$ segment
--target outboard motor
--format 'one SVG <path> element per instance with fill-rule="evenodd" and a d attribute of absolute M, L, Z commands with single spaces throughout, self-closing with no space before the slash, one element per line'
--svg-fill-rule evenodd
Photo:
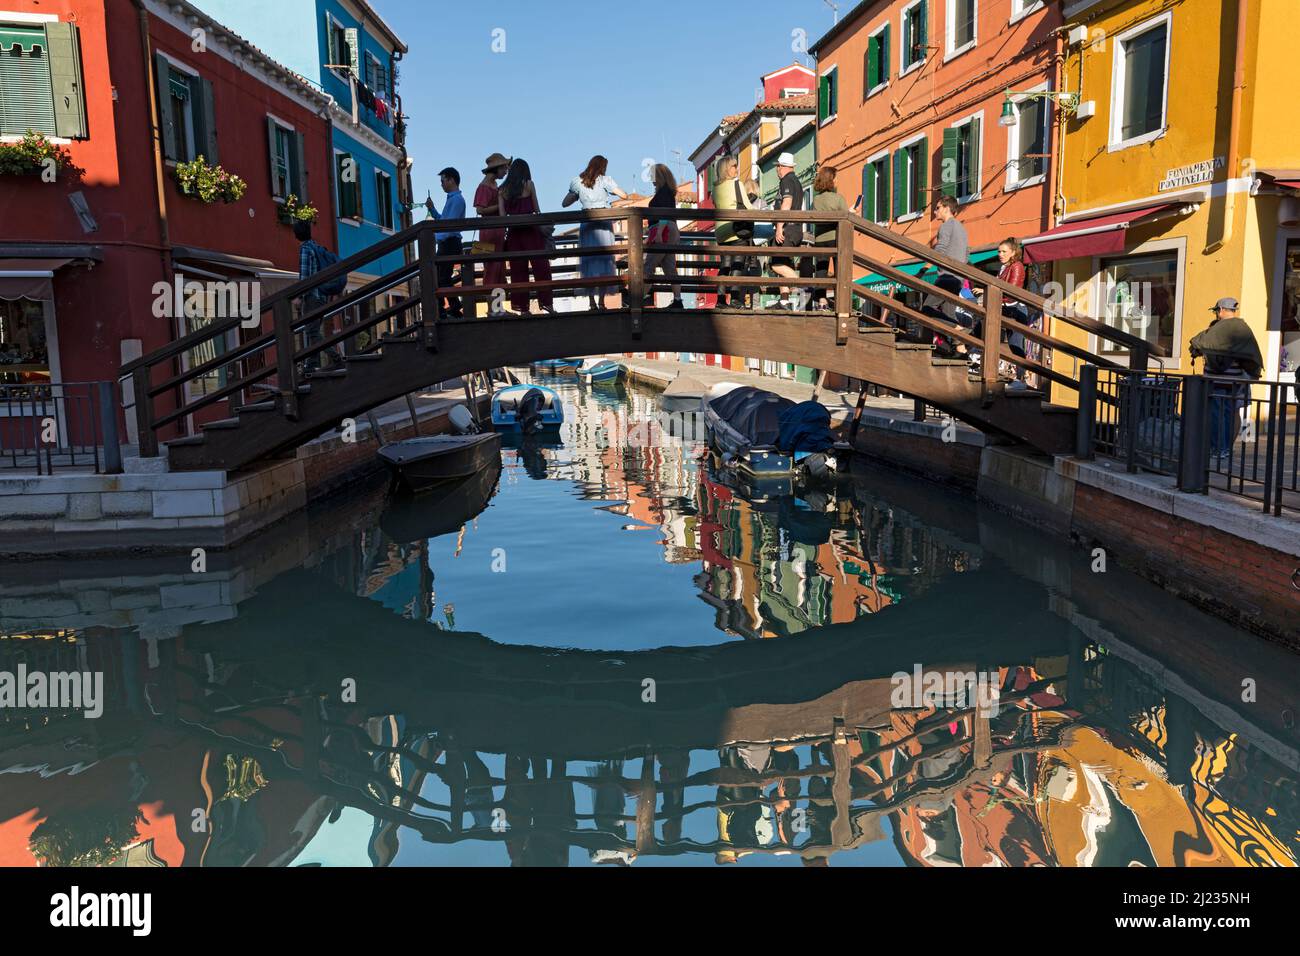
<path fill-rule="evenodd" d="M 543 429 L 542 412 L 546 402 L 546 395 L 538 389 L 529 389 L 519 401 L 516 407 L 516 419 L 522 435 L 534 435 Z"/>
<path fill-rule="evenodd" d="M 460 435 L 476 434 L 480 430 L 469 410 L 463 405 L 458 404 L 452 407 L 448 414 L 448 419 L 455 434 Z"/>

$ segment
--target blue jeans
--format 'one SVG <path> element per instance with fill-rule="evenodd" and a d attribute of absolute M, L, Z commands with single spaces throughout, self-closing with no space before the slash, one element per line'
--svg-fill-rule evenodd
<path fill-rule="evenodd" d="M 1241 427 L 1240 412 L 1246 406 L 1249 390 L 1248 385 L 1224 381 L 1213 381 L 1211 385 L 1210 410 L 1211 454 L 1216 456 L 1228 454 L 1234 445 Z M 1245 377 L 1240 373 L 1227 373 L 1235 377 Z"/>

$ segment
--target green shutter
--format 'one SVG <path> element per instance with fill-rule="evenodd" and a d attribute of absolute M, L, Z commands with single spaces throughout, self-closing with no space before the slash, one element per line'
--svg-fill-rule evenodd
<path fill-rule="evenodd" d="M 207 162 L 211 164 L 218 164 L 219 158 L 215 117 L 213 87 L 211 82 L 201 77 L 196 77 L 190 82 L 195 92 L 195 118 L 200 128 L 196 132 L 196 149 L 204 155 Z"/>
<path fill-rule="evenodd" d="M 348 54 L 348 62 L 353 75 L 360 78 L 359 49 L 359 32 L 357 28 L 345 28 L 345 41 L 349 47 Z"/>
<path fill-rule="evenodd" d="M 177 132 L 170 107 L 170 77 L 171 71 L 169 61 L 160 53 L 155 53 L 155 82 L 158 100 L 160 128 L 164 157 L 173 160 L 184 158 L 178 156 Z"/>
<path fill-rule="evenodd" d="M 969 170 L 968 195 L 978 194 L 981 188 L 980 150 L 981 128 L 981 118 L 977 117 L 971 120 L 970 127 L 968 153 L 969 158 L 968 165 Z"/>
<path fill-rule="evenodd" d="M 818 105 L 818 117 L 819 123 L 824 120 L 830 115 L 829 111 L 830 99 L 830 84 L 828 75 L 824 75 L 819 78 Z"/>
<path fill-rule="evenodd" d="M 0 44 L 7 50 L 0 58 L 0 133 L 22 135 L 30 131 L 52 135 L 56 135 L 56 119 L 54 111 L 47 46 L 43 31 L 37 26 L 31 30 L 15 27 L 6 27 L 0 36 Z M 38 46 L 42 48 L 43 55 L 39 57 L 31 55 L 31 51 Z"/>
<path fill-rule="evenodd" d="M 278 166 L 277 131 L 277 126 L 274 120 L 268 116 L 266 120 L 271 191 L 273 196 L 277 195 Z M 288 197 L 280 196 L 281 200 Z"/>
<path fill-rule="evenodd" d="M 928 173 L 930 164 L 932 160 L 929 147 L 928 135 L 915 147 L 917 158 L 917 198 L 916 211 L 923 211 L 929 207 L 928 186 Z"/>
<path fill-rule="evenodd" d="M 333 21 L 330 15 L 324 13 L 325 25 L 326 47 L 326 64 L 335 64 L 339 63 L 338 54 L 335 43 L 335 35 Z"/>
<path fill-rule="evenodd" d="M 890 192 L 890 167 L 887 159 L 883 159 L 877 162 L 876 173 L 877 177 L 883 179 L 885 202 L 884 208 L 879 208 L 880 218 L 888 222 L 889 219 L 888 199 Z M 877 182 L 877 190 L 880 191 L 880 184 Z"/>
<path fill-rule="evenodd" d="M 881 78 L 883 82 L 887 82 L 890 78 L 892 74 L 890 56 L 890 43 L 891 25 L 887 23 L 880 37 L 879 58 L 881 65 Z"/>
<path fill-rule="evenodd" d="M 876 185 L 875 181 L 876 171 L 874 165 L 868 162 L 863 166 L 861 189 L 863 200 L 860 212 L 863 217 L 871 222 L 875 222 L 875 199 Z"/>
<path fill-rule="evenodd" d="M 893 157 L 893 218 L 896 220 L 908 213 L 906 191 L 906 150 L 901 149 L 894 152 Z"/>
<path fill-rule="evenodd" d="M 832 71 L 829 77 L 830 93 L 830 103 L 831 115 L 834 116 L 838 114 L 838 69 Z"/>
<path fill-rule="evenodd" d="M 928 45 L 928 13 L 927 9 L 929 0 L 922 0 L 919 15 L 919 38 L 916 43 L 920 47 L 918 59 L 924 59 L 929 52 L 925 49 Z"/>
<path fill-rule="evenodd" d="M 957 193 L 957 182 L 960 177 L 959 160 L 959 149 L 960 131 L 956 128 L 949 128 L 944 130 L 941 160 L 941 191 L 944 195 L 956 197 Z"/>
<path fill-rule="evenodd" d="M 305 159 L 305 138 L 301 132 L 293 133 L 294 151 L 291 157 L 292 167 L 291 175 L 294 183 L 294 189 L 301 203 L 305 204 L 309 198 L 308 181 L 308 171 Z"/>
<path fill-rule="evenodd" d="M 70 138 L 83 138 L 87 137 L 84 104 L 84 98 L 77 30 L 72 24 L 64 22 L 51 22 L 46 24 L 56 136 Z"/>
<path fill-rule="evenodd" d="M 871 37 L 868 41 L 866 56 L 864 87 L 864 97 L 875 87 L 879 70 L 880 58 L 879 41 L 877 37 Z"/>

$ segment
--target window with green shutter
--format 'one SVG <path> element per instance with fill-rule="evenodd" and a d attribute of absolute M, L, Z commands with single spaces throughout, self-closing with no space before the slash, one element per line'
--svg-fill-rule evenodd
<path fill-rule="evenodd" d="M 980 187 L 980 170 L 979 166 L 981 123 L 979 116 L 945 130 L 941 161 L 941 182 L 940 191 L 945 195 L 966 200 L 978 195 Z"/>
<path fill-rule="evenodd" d="M 875 222 L 875 177 L 876 173 L 874 165 L 866 162 L 863 167 L 861 187 L 862 203 L 861 215 L 869 221 Z"/>
<path fill-rule="evenodd" d="M 208 163 L 217 164 L 219 160 L 212 84 L 202 77 L 179 69 L 160 53 L 155 53 L 154 64 L 164 158 L 178 163 L 189 162 L 202 155 Z"/>
<path fill-rule="evenodd" d="M 818 121 L 820 123 L 826 120 L 830 114 L 830 89 L 829 76 L 824 75 L 819 78 L 818 85 Z"/>
<path fill-rule="evenodd" d="M 887 223 L 890 218 L 890 171 L 888 157 L 882 157 L 872 164 L 874 169 L 873 180 L 872 214 L 866 217 L 873 221 L 879 223 Z"/>
<path fill-rule="evenodd" d="M 864 57 L 864 99 L 872 93 L 883 87 L 888 81 L 890 77 L 889 44 L 890 25 L 886 24 L 868 39 L 867 47 Z"/>
<path fill-rule="evenodd" d="M 307 174 L 304 139 L 302 134 L 276 121 L 273 117 L 266 116 L 267 127 L 272 196 L 278 200 L 284 200 L 291 194 L 297 197 L 301 205 L 308 201 Z"/>
<path fill-rule="evenodd" d="M 893 169 L 893 218 L 896 220 L 906 215 L 910 212 L 907 206 L 907 150 L 899 149 L 893 153 L 892 161 Z"/>
<path fill-rule="evenodd" d="M 927 0 L 920 0 L 905 9 L 902 16 L 902 30 L 900 60 L 900 70 L 906 70 L 925 60 L 928 52 Z"/>
<path fill-rule="evenodd" d="M 21 135 L 31 132 L 71 139 L 87 137 L 84 94 L 77 28 L 66 21 L 35 24 L 0 24 L 0 134 Z"/>
<path fill-rule="evenodd" d="M 336 182 L 338 202 L 338 217 L 344 219 L 363 220 L 362 190 L 359 163 L 354 157 L 346 153 L 337 153 L 336 158 Z"/>
<path fill-rule="evenodd" d="M 394 227 L 392 180 L 388 174 L 376 169 L 375 174 L 376 179 L 377 211 L 377 220 L 380 226 L 390 229 Z"/>

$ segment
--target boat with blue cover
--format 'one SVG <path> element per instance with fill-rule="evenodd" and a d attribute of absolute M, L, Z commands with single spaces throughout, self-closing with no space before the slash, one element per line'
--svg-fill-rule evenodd
<path fill-rule="evenodd" d="M 557 374 L 566 373 L 576 373 L 583 364 L 582 358 L 559 358 L 555 359 L 537 360 L 530 363 L 530 367 L 535 370 Z"/>
<path fill-rule="evenodd" d="M 762 479 L 790 476 L 832 478 L 836 473 L 836 439 L 830 428 L 830 412 L 816 401 L 795 402 L 764 389 L 720 382 L 703 401 L 707 443 L 723 464 L 752 479 Z"/>
<path fill-rule="evenodd" d="M 544 386 L 533 384 L 519 384 L 498 390 L 493 396 L 491 412 L 492 422 L 497 431 L 509 432 L 513 431 L 528 435 L 550 430 L 558 430 L 564 421 L 563 405 L 557 392 Z"/>

